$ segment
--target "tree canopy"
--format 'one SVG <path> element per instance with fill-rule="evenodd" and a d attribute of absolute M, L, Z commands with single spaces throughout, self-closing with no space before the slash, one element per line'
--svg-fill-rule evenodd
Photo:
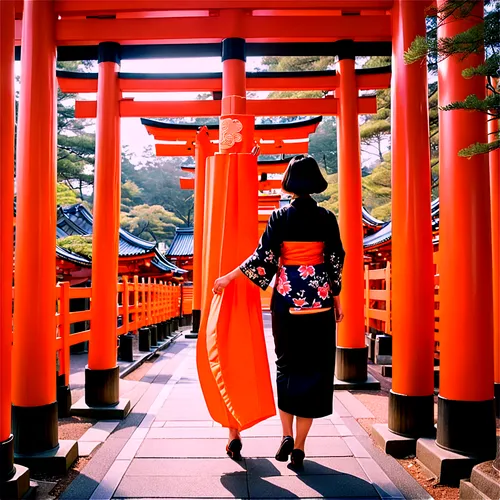
<path fill-rule="evenodd" d="M 168 212 L 162 205 L 151 205 L 144 204 L 131 207 L 129 211 L 121 214 L 121 226 L 128 231 L 137 236 L 150 241 L 162 241 L 171 242 L 175 234 L 176 226 L 182 225 L 182 221 L 171 212 Z"/>
<path fill-rule="evenodd" d="M 431 69 L 436 70 L 439 61 L 452 56 L 456 56 L 465 59 L 472 54 L 485 53 L 485 61 L 478 66 L 466 68 L 462 73 L 463 78 L 471 78 L 475 76 L 485 77 L 487 93 L 486 97 L 479 97 L 475 95 L 469 95 L 462 101 L 453 102 L 441 109 L 447 111 L 461 109 L 485 112 L 490 120 L 500 120 L 500 87 L 499 83 L 500 71 L 500 4 L 499 0 L 486 0 L 484 14 L 479 23 L 466 30 L 451 37 L 439 37 L 439 29 L 442 25 L 455 19 L 464 19 L 477 15 L 473 11 L 477 4 L 477 0 L 448 0 L 439 7 L 435 20 L 429 23 L 429 27 L 426 38 L 421 36 L 416 38 L 405 55 L 405 60 L 407 64 L 417 63 L 427 56 L 431 62 Z M 489 142 L 472 144 L 458 152 L 460 156 L 467 157 L 490 152 L 500 147 L 500 138 L 497 132 L 495 137 L 490 138 Z"/>

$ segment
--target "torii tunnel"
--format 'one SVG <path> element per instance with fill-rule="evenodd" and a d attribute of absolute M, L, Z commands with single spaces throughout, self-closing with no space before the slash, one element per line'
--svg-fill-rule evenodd
<path fill-rule="evenodd" d="M 97 94 L 97 101 L 76 101 L 76 117 L 97 119 L 92 274 L 92 325 L 85 391 L 88 415 L 119 407 L 116 329 L 121 157 L 120 118 L 220 117 L 220 127 L 194 130 L 143 122 L 158 141 L 177 141 L 177 145 L 157 145 L 157 153 L 195 155 L 195 305 L 201 326 L 207 321 L 214 279 L 248 257 L 259 241 L 259 193 L 275 185 L 258 175 L 267 173 L 252 152 L 257 144 L 261 154 L 295 154 L 307 151 L 307 138 L 315 129 L 318 120 L 278 127 L 255 125 L 256 116 L 336 116 L 338 133 L 339 221 L 346 257 L 341 298 L 346 316 L 338 331 L 336 374 L 338 381 L 362 388 L 367 379 L 367 349 L 365 345 L 361 165 L 359 114 L 377 113 L 376 97 L 361 97 L 360 91 L 392 88 L 392 285 L 393 382 L 389 406 L 389 431 L 412 439 L 434 435 L 434 291 L 427 69 L 424 64 L 405 65 L 403 55 L 416 36 L 425 36 L 427 8 L 431 2 L 412 0 L 212 0 L 183 0 L 182 5 L 160 0 L 28 0 L 0 2 L 0 226 L 1 230 L 0 267 L 0 481 L 9 481 L 24 469 L 14 465 L 14 458 L 33 469 L 46 467 L 47 460 L 64 460 L 65 447 L 58 440 L 55 361 L 56 141 L 56 85 L 64 92 Z M 441 364 L 436 446 L 462 454 L 487 459 L 495 456 L 495 388 L 500 387 L 498 154 L 462 158 L 456 153 L 469 144 L 488 141 L 486 116 L 480 112 L 440 111 L 440 360 Z M 130 59 L 221 56 L 221 74 L 129 74 L 120 72 L 121 60 Z M 471 94 L 486 95 L 483 78 L 462 79 L 463 68 L 483 62 L 481 51 L 463 60 L 455 55 L 439 62 L 439 101 L 442 106 Z M 246 73 L 246 56 L 309 56 L 338 56 L 335 71 L 287 73 Z M 12 321 L 14 164 L 14 58 L 20 57 L 22 73 L 16 151 L 17 210 L 14 283 L 15 303 Z M 203 101 L 136 101 L 122 96 L 126 92 L 181 92 L 211 92 L 215 98 Z M 260 100 L 247 98 L 247 91 L 289 91 L 322 90 L 324 98 Z M 56 73 L 56 60 L 98 60 L 98 74 Z M 356 56 L 393 56 L 391 69 L 355 70 Z M 475 21 L 456 20 L 439 26 L 440 36 L 450 36 L 471 26 Z"/>

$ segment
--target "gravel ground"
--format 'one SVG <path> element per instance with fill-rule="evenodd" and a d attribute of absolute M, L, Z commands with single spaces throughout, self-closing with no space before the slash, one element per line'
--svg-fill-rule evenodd
<path fill-rule="evenodd" d="M 392 384 L 392 380 L 381 376 L 381 366 L 369 365 L 369 372 L 381 382 L 381 391 L 352 391 L 352 394 L 358 399 L 371 411 L 375 418 L 373 419 L 358 419 L 359 424 L 371 435 L 372 425 L 376 423 L 387 423 L 388 419 L 388 409 L 389 393 Z M 430 477 L 426 469 L 422 467 L 414 457 L 406 459 L 398 459 L 398 461 L 412 477 L 414 477 L 429 494 L 436 500 L 459 500 L 459 488 L 455 488 L 446 486 L 439 485 L 433 477 Z M 435 421 L 437 421 L 437 398 L 435 398 Z"/>
<path fill-rule="evenodd" d="M 58 498 L 66 488 L 76 477 L 85 466 L 91 457 L 81 457 L 74 463 L 65 476 L 52 476 L 44 474 L 40 474 L 30 473 L 31 479 L 42 482 L 41 487 L 43 486 L 43 498 Z M 96 423 L 96 420 L 77 417 L 69 417 L 71 418 L 60 419 L 58 428 L 60 440 L 77 440 L 91 427 Z M 47 492 L 47 487 L 50 483 L 54 483 L 54 487 Z"/>

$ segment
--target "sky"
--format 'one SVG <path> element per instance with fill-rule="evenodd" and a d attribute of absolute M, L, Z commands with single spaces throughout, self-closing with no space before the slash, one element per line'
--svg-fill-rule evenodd
<path fill-rule="evenodd" d="M 207 57 L 203 58 L 182 58 L 160 59 L 130 60 L 122 60 L 121 67 L 121 72 L 146 73 L 189 73 L 222 72 L 222 63 L 220 57 Z M 141 163 L 145 146 L 154 146 L 154 139 L 148 135 L 145 128 L 140 122 L 140 118 L 121 118 L 121 134 L 122 148 L 127 148 L 129 152 L 133 154 L 133 163 Z M 195 100 L 199 93 L 171 93 L 125 93 L 123 97 L 132 97 L 137 100 L 151 101 L 170 100 Z M 255 71 L 261 68 L 262 57 L 248 57 L 247 62 L 247 71 Z M 96 94 L 83 94 L 77 97 L 82 100 L 96 100 Z M 95 131 L 95 120 L 89 120 L 88 132 Z M 21 72 L 20 62 L 16 62 L 15 69 L 16 76 L 20 76 Z M 370 155 L 362 154 L 363 163 L 371 160 Z M 268 93 L 259 91 L 257 98 L 265 98 Z M 97 62 L 92 70 L 97 73 Z M 16 81 L 16 89 L 19 90 L 19 83 Z"/>
<path fill-rule="evenodd" d="M 121 72 L 147 73 L 189 73 L 222 72 L 222 63 L 220 57 L 201 58 L 157 59 L 137 60 L 124 60 L 121 64 Z M 154 144 L 154 139 L 148 135 L 145 128 L 140 122 L 140 118 L 122 118 L 122 147 L 127 146 L 128 150 L 135 155 L 135 161 L 140 161 L 144 147 Z M 194 100 L 199 93 L 174 93 L 125 93 L 123 97 L 133 97 L 137 100 L 151 101 L 174 100 Z M 248 57 L 247 62 L 247 71 L 253 71 L 261 65 L 261 57 Z M 80 99 L 96 100 L 95 94 L 80 95 Z M 94 71 L 97 71 L 97 66 Z"/>

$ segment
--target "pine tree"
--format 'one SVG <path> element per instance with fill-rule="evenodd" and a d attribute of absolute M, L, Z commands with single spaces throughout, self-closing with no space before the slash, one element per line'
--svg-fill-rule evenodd
<path fill-rule="evenodd" d="M 432 64 L 432 69 L 436 70 L 438 61 L 451 56 L 458 56 L 464 59 L 469 55 L 485 50 L 485 60 L 483 64 L 465 69 L 461 75 L 465 78 L 471 78 L 475 76 L 484 76 L 486 81 L 487 95 L 483 100 L 474 95 L 469 95 L 464 101 L 454 102 L 442 108 L 446 111 L 459 109 L 480 111 L 487 114 L 489 120 L 499 120 L 500 114 L 500 0 L 486 0 L 483 20 L 471 28 L 453 37 L 445 38 L 438 38 L 438 28 L 451 17 L 458 19 L 463 19 L 472 15 L 472 11 L 477 4 L 476 0 L 448 0 L 438 11 L 436 20 L 429 22 L 428 27 L 427 37 L 417 37 L 414 41 L 405 55 L 405 63 L 411 64 L 419 61 L 428 56 Z M 490 152 L 500 147 L 500 138 L 498 134 L 490 139 L 489 143 L 479 143 L 471 145 L 458 152 L 460 156 L 467 157 Z"/>
<path fill-rule="evenodd" d="M 86 120 L 75 119 L 75 109 L 74 104 L 75 94 L 64 94 L 58 88 L 57 103 L 58 120 L 57 124 L 58 130 L 57 142 L 58 146 L 57 153 L 57 167 L 58 181 L 63 182 L 69 187 L 78 189 L 80 198 L 84 198 L 84 188 L 93 184 L 93 171 L 95 148 L 95 134 L 85 131 L 88 124 Z M 58 69 L 69 71 L 84 71 L 90 67 L 90 63 L 78 61 L 71 62 L 58 62 Z"/>

